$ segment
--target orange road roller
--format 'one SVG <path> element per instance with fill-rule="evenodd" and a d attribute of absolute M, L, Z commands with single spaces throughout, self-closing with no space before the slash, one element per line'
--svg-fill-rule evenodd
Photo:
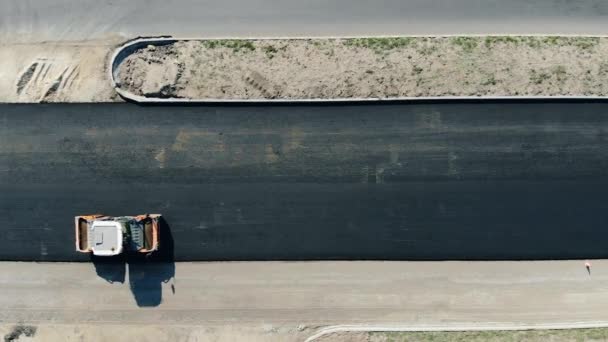
<path fill-rule="evenodd" d="M 160 214 L 144 214 L 146 215 L 127 216 L 83 215 L 75 217 L 76 251 L 84 253 L 91 253 L 97 256 L 114 256 L 126 252 L 132 252 L 148 254 L 157 250 L 159 246 L 159 226 Z"/>

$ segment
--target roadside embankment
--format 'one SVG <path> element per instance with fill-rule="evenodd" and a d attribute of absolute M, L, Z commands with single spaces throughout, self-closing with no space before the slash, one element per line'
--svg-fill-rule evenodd
<path fill-rule="evenodd" d="M 303 39 L 209 40 L 183 40 L 161 45 L 144 45 L 117 63 L 113 72 L 116 84 L 120 92 L 151 99 L 180 98 L 190 100 L 253 100 L 276 99 L 289 100 L 334 99 L 340 100 L 373 98 L 388 99 L 428 97 L 578 96 L 601 97 L 608 95 L 608 38 L 593 37 L 521 36 L 465 36 L 459 37 L 403 37 L 381 38 Z"/>

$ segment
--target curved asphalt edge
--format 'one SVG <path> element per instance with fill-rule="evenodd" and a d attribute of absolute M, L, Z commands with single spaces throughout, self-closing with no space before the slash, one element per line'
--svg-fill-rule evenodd
<path fill-rule="evenodd" d="M 312 342 L 331 334 L 339 333 L 376 332 L 452 332 L 475 331 L 511 331 L 534 330 L 558 330 L 577 329 L 604 328 L 608 328 L 608 321 L 596 321 L 594 322 L 571 322 L 533 325 L 519 324 L 511 324 L 507 325 L 501 324 L 492 325 L 487 323 L 483 324 L 455 325 L 445 325 L 441 326 L 433 325 L 412 326 L 402 325 L 338 325 L 326 327 L 321 329 L 316 333 L 307 338 L 304 342 Z"/>
<path fill-rule="evenodd" d="M 530 100 L 534 101 L 541 100 L 608 100 L 608 96 L 443 96 L 372 98 L 335 98 L 327 99 L 323 98 L 301 99 L 221 99 L 217 98 L 199 99 L 177 98 L 152 98 L 134 94 L 121 88 L 117 80 L 117 69 L 124 59 L 137 50 L 150 45 L 159 46 L 168 45 L 180 41 L 229 39 L 262 40 L 289 39 L 293 40 L 310 39 L 338 39 L 361 38 L 348 36 L 340 37 L 264 37 L 260 38 L 244 37 L 218 38 L 176 38 L 167 36 L 159 37 L 139 37 L 128 41 L 116 49 L 111 56 L 108 73 L 111 85 L 118 94 L 127 101 L 144 104 L 182 104 L 247 103 L 279 104 L 330 103 L 385 102 L 414 102 L 437 101 L 453 101 L 457 100 L 472 101 L 521 101 Z M 550 36 L 563 37 L 591 37 L 606 38 L 608 35 L 554 35 L 534 34 L 526 35 L 516 34 L 508 35 L 502 34 L 458 35 L 411 35 L 407 37 L 482 37 L 491 36 L 546 37 Z M 401 37 L 403 36 L 374 36 L 382 38 Z"/>

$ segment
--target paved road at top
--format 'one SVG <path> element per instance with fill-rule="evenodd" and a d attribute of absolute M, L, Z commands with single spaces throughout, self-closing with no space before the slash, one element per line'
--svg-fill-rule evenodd
<path fill-rule="evenodd" d="M 375 1 L 359 0 L 186 0 L 173 1 L 157 0 L 116 1 L 112 0 L 7 0 L 0 2 L 0 38 L 7 42 L 16 40 L 22 42 L 93 39 L 102 38 L 108 34 L 121 33 L 128 37 L 143 35 L 204 36 L 289 36 L 443 34 L 541 33 L 545 34 L 608 34 L 608 2 L 601 0 L 382 0 Z"/>

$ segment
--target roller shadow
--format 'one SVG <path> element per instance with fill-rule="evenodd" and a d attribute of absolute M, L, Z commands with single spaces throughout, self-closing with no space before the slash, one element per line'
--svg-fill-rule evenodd
<path fill-rule="evenodd" d="M 162 284 L 167 283 L 175 276 L 174 251 L 174 243 L 170 228 L 162 216 L 159 223 L 159 250 L 147 256 L 133 255 L 128 259 L 129 271 L 129 285 L 138 306 L 145 307 L 158 306 L 162 301 Z M 174 284 L 172 284 L 172 289 L 174 293 Z"/>
<path fill-rule="evenodd" d="M 129 275 L 128 279 L 130 289 L 138 306 L 141 307 L 152 307 L 160 305 L 162 301 L 162 284 L 167 283 L 174 278 L 175 273 L 174 254 L 174 243 L 170 228 L 166 221 L 161 216 L 159 231 L 159 249 L 155 252 L 148 255 L 126 254 L 111 258 L 97 257 L 93 256 L 91 258 L 98 276 L 111 283 L 119 282 L 124 284 L 127 265 Z M 175 293 L 175 285 L 171 284 L 172 293 Z"/>
<path fill-rule="evenodd" d="M 124 283 L 126 274 L 126 259 L 124 255 L 120 255 L 112 257 L 102 257 L 91 255 L 90 259 L 94 266 L 97 276 L 98 276 L 110 283 Z"/>

